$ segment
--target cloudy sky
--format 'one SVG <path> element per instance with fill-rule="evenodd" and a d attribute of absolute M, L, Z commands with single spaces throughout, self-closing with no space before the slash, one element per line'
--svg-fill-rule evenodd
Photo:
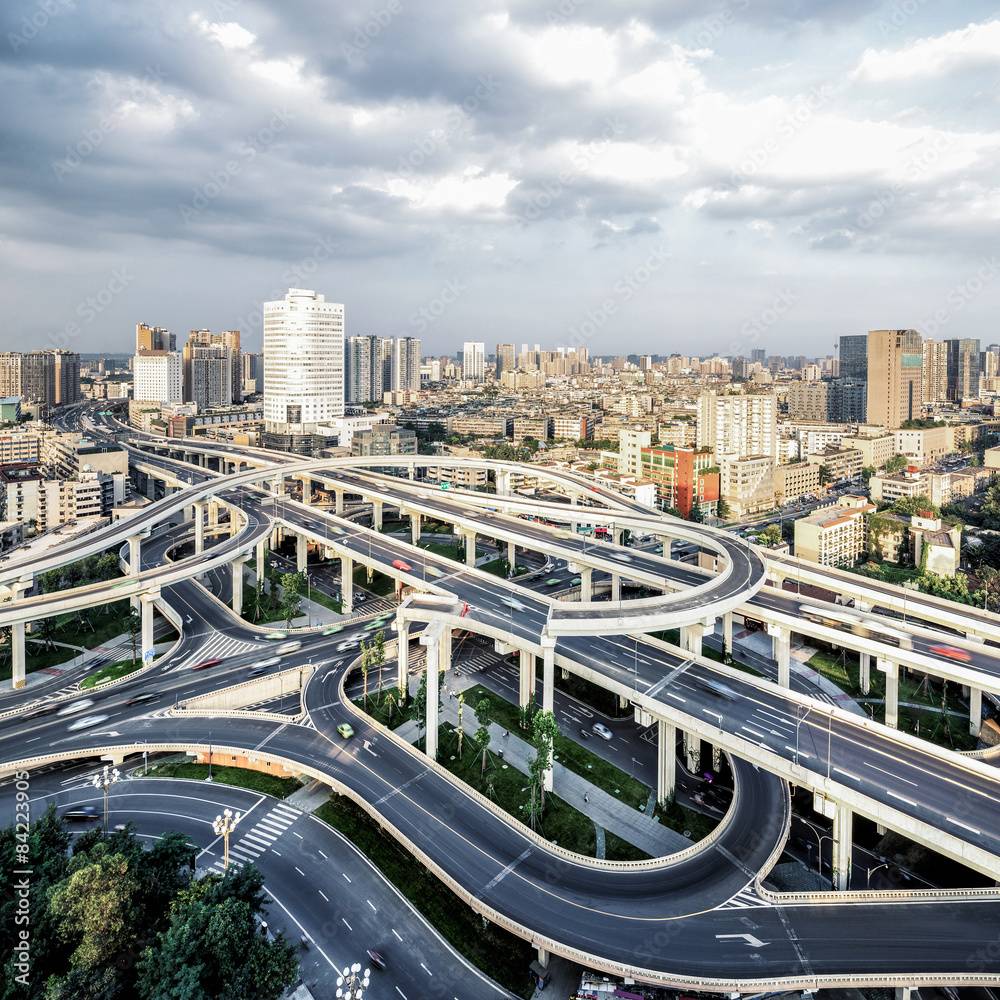
<path fill-rule="evenodd" d="M 260 304 L 291 286 L 313 288 L 346 305 L 348 334 L 421 335 L 425 353 L 454 353 L 465 339 L 587 346 L 594 352 L 829 354 L 840 335 L 911 326 L 928 336 L 1000 340 L 1000 242 L 998 238 L 1000 25 L 996 4 L 962 0 L 731 0 L 719 7 L 695 0 L 7 0 L 0 9 L 0 186 L 0 350 L 64 346 L 81 351 L 131 351 L 137 321 L 174 330 L 240 328 L 249 349 L 260 347 Z"/>

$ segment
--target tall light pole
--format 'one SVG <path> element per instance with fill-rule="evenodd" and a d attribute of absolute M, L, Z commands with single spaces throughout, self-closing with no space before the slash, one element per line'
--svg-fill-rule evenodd
<path fill-rule="evenodd" d="M 213 749 L 212 740 L 212 735 L 211 730 L 209 734 L 210 739 L 209 760 L 209 772 L 205 780 L 210 782 L 213 781 L 212 766 Z"/>
<path fill-rule="evenodd" d="M 870 889 L 871 885 L 870 881 L 873 874 L 882 868 L 889 868 L 889 863 L 883 863 L 871 868 L 866 868 L 867 876 L 866 886 Z"/>
<path fill-rule="evenodd" d="M 103 773 L 95 775 L 92 782 L 94 788 L 103 791 L 104 799 L 104 836 L 107 837 L 108 829 L 108 794 L 110 787 L 120 779 L 120 773 L 117 768 L 112 769 L 109 774 L 109 765 L 105 764 L 103 768 Z"/>
<path fill-rule="evenodd" d="M 337 978 L 337 986 L 336 997 L 340 1000 L 362 1000 L 363 992 L 369 985 L 370 970 L 365 969 L 362 976 L 361 971 L 362 967 L 358 962 L 343 970 L 342 976 Z"/>
<path fill-rule="evenodd" d="M 226 809 L 222 816 L 217 816 L 213 824 L 213 828 L 216 835 L 221 835 L 224 839 L 224 871 L 228 868 L 229 854 L 229 835 L 236 827 L 241 819 L 241 813 L 236 813 L 234 817 L 230 809 Z"/>

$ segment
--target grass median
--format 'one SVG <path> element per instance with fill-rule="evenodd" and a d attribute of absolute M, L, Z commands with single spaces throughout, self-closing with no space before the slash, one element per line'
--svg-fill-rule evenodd
<path fill-rule="evenodd" d="M 283 800 L 302 787 L 302 783 L 294 778 L 286 778 L 252 769 L 222 766 L 212 763 L 213 782 L 255 791 Z M 209 764 L 178 762 L 176 763 L 155 764 L 149 767 L 149 777 L 178 778 L 204 781 L 208 776 Z"/>

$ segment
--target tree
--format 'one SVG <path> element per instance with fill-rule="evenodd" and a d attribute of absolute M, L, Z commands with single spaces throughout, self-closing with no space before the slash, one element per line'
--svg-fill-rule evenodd
<path fill-rule="evenodd" d="M 50 651 L 54 649 L 53 637 L 57 630 L 57 620 L 53 617 L 47 617 L 36 622 L 34 632 L 45 641 L 45 650 Z"/>
<path fill-rule="evenodd" d="M 132 651 L 132 664 L 135 664 L 137 657 L 137 645 L 138 641 L 141 636 L 142 626 L 142 618 L 140 612 L 131 607 L 124 621 L 125 627 L 130 640 Z"/>
<path fill-rule="evenodd" d="M 722 521 L 726 521 L 732 518 L 733 515 L 730 507 L 724 497 L 720 496 L 717 501 L 716 514 L 717 518 Z"/>
<path fill-rule="evenodd" d="M 892 512 L 904 516 L 918 516 L 924 511 L 930 512 L 935 518 L 940 516 L 940 509 L 932 504 L 926 495 L 922 494 L 914 497 L 901 497 L 896 500 L 889 509 Z"/>
<path fill-rule="evenodd" d="M 361 670 L 363 677 L 363 708 L 367 712 L 367 693 L 368 675 L 372 662 L 372 651 L 371 646 L 362 639 L 360 643 L 360 648 L 362 655 L 361 666 Z"/>
<path fill-rule="evenodd" d="M 819 468 L 819 482 L 820 486 L 824 486 L 833 481 L 834 477 L 833 471 L 829 465 L 825 464 L 821 464 Z"/>
<path fill-rule="evenodd" d="M 531 793 L 529 807 L 530 826 L 534 829 L 536 815 L 539 819 L 545 808 L 544 778 L 552 763 L 552 754 L 555 737 L 558 733 L 558 727 L 553 712 L 540 711 L 535 714 L 532 720 L 534 757 L 528 764 Z"/>
<path fill-rule="evenodd" d="M 869 482 L 871 477 L 877 473 L 876 467 L 872 465 L 863 467 L 861 475 L 863 480 L 866 484 Z"/>
<path fill-rule="evenodd" d="M 299 608 L 301 590 L 306 581 L 303 573 L 296 572 L 283 574 L 280 579 L 282 594 L 282 613 L 287 627 L 291 627 L 292 619 Z"/>
<path fill-rule="evenodd" d="M 481 775 L 485 772 L 486 756 L 488 747 L 491 741 L 491 736 L 488 728 L 490 721 L 489 715 L 490 709 L 490 699 L 484 696 L 479 699 L 475 708 L 475 715 L 480 727 L 473 736 L 482 753 Z"/>
<path fill-rule="evenodd" d="M 384 630 L 379 630 L 375 635 L 374 642 L 372 647 L 372 664 L 376 671 L 377 686 L 376 703 L 380 703 L 381 697 L 381 685 L 382 669 L 385 662 L 385 640 L 386 638 Z"/>
<path fill-rule="evenodd" d="M 782 528 L 777 524 L 770 524 L 759 533 L 758 540 L 767 545 L 773 545 L 779 543 L 782 539 Z"/>
<path fill-rule="evenodd" d="M 884 466 L 884 472 L 890 475 L 900 471 L 906 468 L 908 464 L 908 460 L 905 455 L 897 453 L 887 460 Z"/>

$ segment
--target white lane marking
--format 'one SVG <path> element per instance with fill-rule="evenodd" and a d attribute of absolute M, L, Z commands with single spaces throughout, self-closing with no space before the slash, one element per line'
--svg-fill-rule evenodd
<path fill-rule="evenodd" d="M 299 874 L 303 876 L 304 877 L 306 877 L 304 872 L 296 866 L 295 865 L 295 870 L 299 872 Z"/>
<path fill-rule="evenodd" d="M 753 735 L 761 739 L 764 739 L 764 734 L 757 731 L 743 724 L 740 728 Z"/>
<path fill-rule="evenodd" d="M 373 911 L 377 913 L 377 908 L 372 904 L 370 900 L 366 900 L 366 901 Z"/>
<path fill-rule="evenodd" d="M 346 920 L 346 919 L 342 918 L 342 921 L 347 928 L 351 931 L 353 932 L 353 928 L 350 925 Z"/>
<path fill-rule="evenodd" d="M 398 933 L 393 927 L 392 932 L 396 937 L 402 944 L 402 938 Z"/>
<path fill-rule="evenodd" d="M 329 902 L 329 898 L 320 890 L 318 890 L 320 895 L 324 898 L 325 901 Z"/>
<path fill-rule="evenodd" d="M 428 975 L 432 976 L 433 974 L 426 966 L 422 961 L 420 964 L 421 966 Z"/>
<path fill-rule="evenodd" d="M 343 876 L 350 884 L 352 880 L 345 874 L 347 873 L 342 873 Z"/>
<path fill-rule="evenodd" d="M 879 767 L 866 761 L 865 764 L 873 769 L 889 776 L 897 780 L 902 781 L 915 787 L 917 786 L 917 783 Z"/>
<path fill-rule="evenodd" d="M 400 990 L 398 986 L 395 986 L 396 989 L 399 994 L 403 999 L 403 1000 L 407 1000 L 406 995 Z"/>
<path fill-rule="evenodd" d="M 324 859 L 328 859 L 326 855 L 321 850 L 318 852 Z"/>

